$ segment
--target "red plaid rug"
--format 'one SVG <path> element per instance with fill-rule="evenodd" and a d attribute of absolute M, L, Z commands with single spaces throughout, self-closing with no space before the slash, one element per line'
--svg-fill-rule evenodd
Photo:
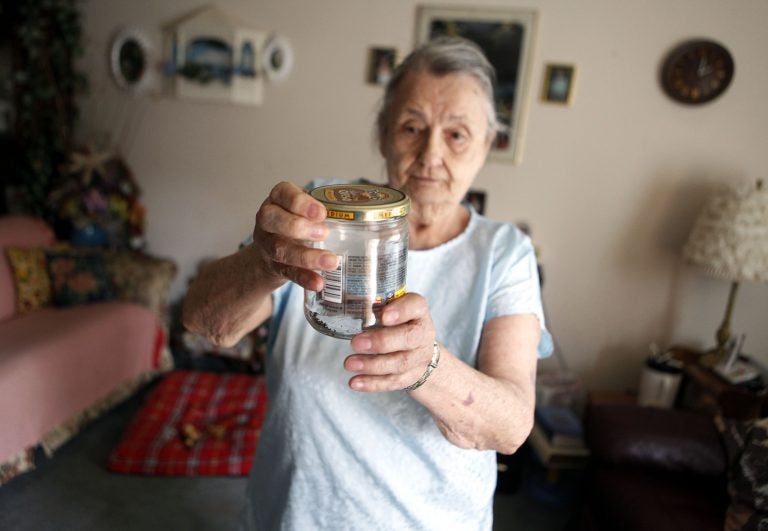
<path fill-rule="evenodd" d="M 112 472 L 154 475 L 247 475 L 250 469 L 266 408 L 267 398 L 263 377 L 234 373 L 214 373 L 195 371 L 175 371 L 168 374 L 150 393 L 141 409 L 132 421 L 122 440 L 110 455 L 107 466 Z"/>

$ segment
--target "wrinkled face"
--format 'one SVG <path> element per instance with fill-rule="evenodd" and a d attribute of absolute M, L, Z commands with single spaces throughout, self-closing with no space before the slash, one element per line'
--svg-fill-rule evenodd
<path fill-rule="evenodd" d="M 439 203 L 458 204 L 463 198 L 486 159 L 492 140 L 488 130 L 487 100 L 478 82 L 471 76 L 464 74 L 451 74 L 440 77 L 417 71 L 404 79 L 393 108 L 388 138 L 383 139 L 381 151 L 386 160 L 390 185 L 406 192 L 414 203 L 423 205 Z"/>

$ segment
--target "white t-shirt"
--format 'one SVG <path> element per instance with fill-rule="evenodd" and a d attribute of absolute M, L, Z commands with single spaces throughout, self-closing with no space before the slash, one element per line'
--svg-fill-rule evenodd
<path fill-rule="evenodd" d="M 307 323 L 303 313 L 303 289 L 289 282 L 273 294 L 274 305 L 266 373 L 269 399 L 268 409 L 248 487 L 244 524 L 247 529 L 272 530 L 466 530 L 491 529 L 496 473 L 496 452 L 461 449 L 450 443 L 440 433 L 428 411 L 405 392 L 359 393 L 347 387 L 352 374 L 343 369 L 343 361 L 351 352 L 349 342 L 320 334 Z M 538 355 L 545 356 L 551 352 L 551 339 L 544 326 L 535 254 L 530 240 L 512 224 L 493 222 L 471 210 L 469 225 L 461 235 L 442 245 L 426 251 L 408 251 L 407 290 L 427 297 L 439 342 L 474 368 L 483 326 L 492 317 L 530 312 L 538 317 L 543 331 Z"/>

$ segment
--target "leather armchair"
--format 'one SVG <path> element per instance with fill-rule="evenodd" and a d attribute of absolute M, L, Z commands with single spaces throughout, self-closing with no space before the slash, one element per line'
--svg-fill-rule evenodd
<path fill-rule="evenodd" d="M 594 530 L 659 531 L 722 531 L 729 500 L 727 490 L 727 456 L 712 417 L 699 413 L 681 410 L 669 410 L 631 405 L 600 405 L 590 406 L 585 423 L 587 443 L 591 452 L 583 509 L 577 528 Z"/>

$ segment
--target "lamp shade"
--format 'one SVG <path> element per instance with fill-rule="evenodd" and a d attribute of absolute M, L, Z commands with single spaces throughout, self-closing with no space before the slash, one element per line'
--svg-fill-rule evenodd
<path fill-rule="evenodd" d="M 757 185 L 734 187 L 709 199 L 695 223 L 683 251 L 685 258 L 716 277 L 731 281 L 748 281 L 758 283 L 768 282 L 768 191 L 759 180 Z"/>

